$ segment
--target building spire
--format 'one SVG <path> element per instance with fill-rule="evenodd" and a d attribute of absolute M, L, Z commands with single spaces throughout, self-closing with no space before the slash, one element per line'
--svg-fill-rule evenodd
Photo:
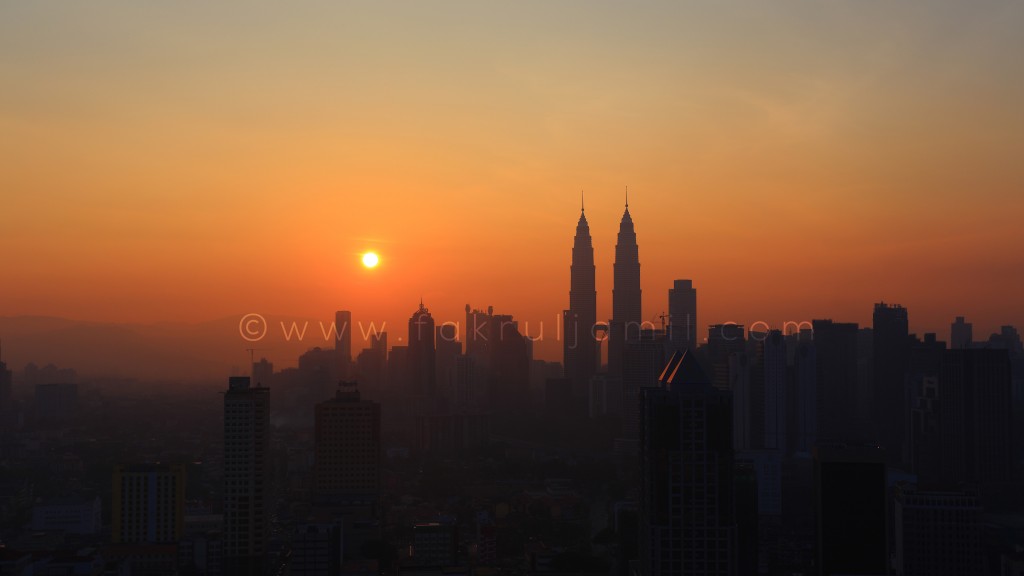
<path fill-rule="evenodd" d="M 625 207 L 628 211 L 628 184 L 625 188 Z"/>
<path fill-rule="evenodd" d="M 585 211 L 584 206 L 584 192 L 581 188 L 581 213 Z"/>

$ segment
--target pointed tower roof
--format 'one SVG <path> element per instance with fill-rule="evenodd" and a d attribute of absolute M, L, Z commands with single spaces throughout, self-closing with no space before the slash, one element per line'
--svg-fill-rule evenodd
<path fill-rule="evenodd" d="M 625 204 L 625 208 L 624 213 L 620 222 L 620 231 L 627 230 L 632 230 L 633 226 L 633 222 L 630 215 L 628 207 L 628 188 L 627 186 Z"/>
<path fill-rule="evenodd" d="M 584 228 L 589 228 L 589 226 L 585 216 L 585 212 L 583 192 L 581 189 L 581 214 L 578 222 L 577 229 Z"/>
<path fill-rule="evenodd" d="M 697 386 L 706 387 L 711 385 L 711 381 L 695 357 L 691 350 L 687 349 L 686 351 L 675 351 L 659 377 L 659 381 L 665 388 L 674 389 L 680 386 Z"/>

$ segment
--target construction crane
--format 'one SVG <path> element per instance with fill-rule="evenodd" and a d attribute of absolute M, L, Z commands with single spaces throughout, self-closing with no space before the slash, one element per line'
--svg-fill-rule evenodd
<path fill-rule="evenodd" d="M 656 319 L 660 319 L 662 331 L 664 331 L 666 327 L 666 319 L 670 319 L 672 317 L 664 312 L 654 317 Z M 653 319 L 652 322 L 653 324 Z"/>
<path fill-rule="evenodd" d="M 245 349 L 250 355 L 250 373 L 252 376 L 252 367 L 254 364 L 254 351 L 262 351 L 269 350 L 269 348 L 247 348 Z"/>

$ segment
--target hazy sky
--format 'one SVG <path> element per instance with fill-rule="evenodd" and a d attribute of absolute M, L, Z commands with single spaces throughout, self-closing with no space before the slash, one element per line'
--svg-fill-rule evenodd
<path fill-rule="evenodd" d="M 584 2 L 0 2 L 0 315 L 38 314 L 113 321 L 196 321 L 251 312 L 328 318 L 335 308 L 351 309 L 357 318 L 405 322 L 422 296 L 439 320 L 461 320 L 465 303 L 548 323 L 568 304 L 569 256 L 583 188 L 598 262 L 599 317 L 609 317 L 613 250 L 626 184 L 640 245 L 645 317 L 663 312 L 672 278 L 693 278 L 699 292 L 701 323 L 802 320 L 821 317 L 869 323 L 872 303 L 882 299 L 909 306 L 912 330 L 947 332 L 954 314 L 967 314 L 982 338 L 1002 323 L 1024 324 L 1024 66 L 1024 2 L 869 1 L 654 3 Z M 358 253 L 378 249 L 383 266 L 370 272 L 359 268 Z"/>

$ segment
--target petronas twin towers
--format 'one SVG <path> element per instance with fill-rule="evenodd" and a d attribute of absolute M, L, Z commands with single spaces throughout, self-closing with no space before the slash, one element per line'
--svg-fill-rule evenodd
<path fill-rule="evenodd" d="M 574 397 L 586 398 L 590 381 L 600 366 L 600 340 L 605 330 L 597 324 L 594 252 L 588 222 L 581 202 L 581 213 L 577 226 L 572 253 L 569 309 L 563 312 L 564 337 L 563 344 L 564 374 L 570 382 Z M 633 221 L 629 212 L 627 195 L 625 210 L 620 223 L 615 254 L 612 318 L 608 325 L 607 332 L 609 345 L 608 362 L 609 376 L 621 376 L 624 345 L 629 329 L 638 331 L 642 319 L 641 310 L 640 268 L 637 244 Z"/>

